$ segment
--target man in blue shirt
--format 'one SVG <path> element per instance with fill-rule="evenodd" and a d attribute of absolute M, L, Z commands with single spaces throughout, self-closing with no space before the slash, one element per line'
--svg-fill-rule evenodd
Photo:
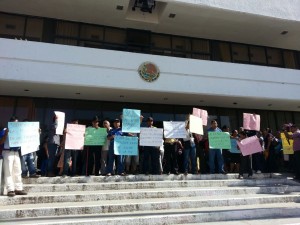
<path fill-rule="evenodd" d="M 217 172 L 220 173 L 225 174 L 225 172 L 223 168 L 224 167 L 224 163 L 222 155 L 222 149 L 211 149 L 210 147 L 209 152 L 209 161 L 210 173 L 213 174 L 216 172 L 215 169 L 215 158 L 217 158 L 218 170 Z M 216 120 L 212 120 L 211 123 L 211 127 L 206 131 L 211 132 L 222 132 L 222 131 L 219 127 L 218 129 L 218 124 Z"/>
<path fill-rule="evenodd" d="M 120 121 L 119 119 L 115 119 L 113 123 L 114 128 L 109 131 L 107 137 L 108 140 L 110 140 L 110 144 L 108 153 L 108 157 L 107 174 L 105 175 L 110 176 L 113 174 L 113 168 L 115 156 L 114 151 L 114 140 L 115 136 L 121 136 L 123 135 L 122 130 L 120 126 Z M 125 174 L 124 170 L 125 172 L 124 164 L 125 156 L 123 155 L 118 155 L 116 156 L 117 160 L 117 173 L 122 176 L 126 175 Z"/>

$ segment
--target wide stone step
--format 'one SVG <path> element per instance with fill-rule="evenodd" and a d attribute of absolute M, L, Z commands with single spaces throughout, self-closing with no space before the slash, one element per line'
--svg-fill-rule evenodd
<path fill-rule="evenodd" d="M 243 220 L 233 221 L 226 221 L 208 222 L 190 223 L 180 224 L 181 225 L 205 225 L 203 224 L 210 225 L 263 225 L 288 225 L 300 225 L 300 215 L 296 217 L 282 218 L 277 218 L 271 219 L 273 218 L 252 219 Z M 178 225 L 180 225 L 179 224 L 175 224 Z"/>
<path fill-rule="evenodd" d="M 168 198 L 137 199 L 115 200 L 80 202 L 49 203 L 45 204 L 6 205 L 0 207 L 0 219 L 6 219 L 32 217 L 53 216 L 78 215 L 106 213 L 119 212 L 132 212 L 149 210 L 156 211 L 167 209 L 185 209 L 198 207 L 200 209 L 204 207 L 230 206 L 262 204 L 295 202 L 300 202 L 300 193 L 292 193 L 294 194 L 272 195 L 268 194 L 236 196 L 237 195 L 227 196 L 208 196 L 190 197 Z"/>
<path fill-rule="evenodd" d="M 175 180 L 171 181 L 159 181 L 129 182 L 125 181 L 115 182 L 96 182 L 79 183 L 69 182 L 61 177 L 60 183 L 55 183 L 25 184 L 24 189 L 29 192 L 35 192 L 33 193 L 44 192 L 52 192 L 75 191 L 86 191 L 109 190 L 134 189 L 147 189 L 162 188 L 199 187 L 223 187 L 227 186 L 231 187 L 244 186 L 255 186 L 262 187 L 260 186 L 291 185 L 298 185 L 300 184 L 291 180 L 274 178 L 264 179 L 248 179 L 240 180 L 236 179 L 226 180 L 199 180 L 179 181 Z"/>
<path fill-rule="evenodd" d="M 300 206 L 296 203 L 283 203 L 279 204 L 254 205 L 246 205 L 214 207 L 182 209 L 178 209 L 154 211 L 148 211 L 124 213 L 125 212 L 103 214 L 99 213 L 95 215 L 79 215 L 73 214 L 62 217 L 50 217 L 45 214 L 45 218 L 31 218 L 7 219 L 9 220 L 2 219 L 0 220 L 3 224 L 10 225 L 16 224 L 20 225 L 31 224 L 41 224 L 56 225 L 60 224 L 69 225 L 78 225 L 85 224 L 94 225 L 98 224 L 117 225 L 163 225 L 186 224 L 195 224 L 199 223 L 205 224 L 209 222 L 213 222 L 222 221 L 235 221 L 259 219 L 291 218 L 295 217 L 299 217 Z"/>
<path fill-rule="evenodd" d="M 187 188 L 174 188 L 140 189 L 112 190 L 90 191 L 59 192 L 31 192 L 26 196 L 16 196 L 13 198 L 8 198 L 5 196 L 0 196 L 0 205 L 36 204 L 59 202 L 81 202 L 88 201 L 111 200 L 138 199 L 163 198 L 193 197 L 210 196 L 238 195 L 265 194 L 287 194 L 293 192 L 300 192 L 300 186 L 278 185 L 277 186 L 249 187 L 220 187 L 206 188 L 208 187 L 200 188 L 195 187 Z"/>
<path fill-rule="evenodd" d="M 55 177 L 41 177 L 37 179 L 35 178 L 27 178 L 22 180 L 24 184 L 42 184 L 51 183 L 55 184 L 64 183 L 88 183 L 99 182 L 103 183 L 108 182 L 124 182 L 157 181 L 174 181 L 207 180 L 229 180 L 238 178 L 238 174 L 225 174 L 227 175 L 219 174 L 202 174 L 196 175 L 190 174 L 186 175 L 182 174 L 176 175 L 170 174 L 172 175 L 146 175 L 140 174 L 142 175 L 114 176 L 107 177 L 105 176 L 91 176 L 63 177 L 59 176 Z M 254 174 L 252 178 L 263 180 L 269 178 L 286 179 L 286 175 L 276 173 L 272 174 L 268 173 L 263 173 L 259 174 Z"/>

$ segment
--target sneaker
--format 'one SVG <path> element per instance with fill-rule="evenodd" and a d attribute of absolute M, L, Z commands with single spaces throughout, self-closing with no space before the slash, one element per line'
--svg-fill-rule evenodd
<path fill-rule="evenodd" d="M 242 175 L 238 175 L 238 179 L 243 179 L 243 176 Z"/>
<path fill-rule="evenodd" d="M 15 193 L 17 195 L 28 195 L 26 194 L 28 193 L 23 190 L 16 190 Z"/>
<path fill-rule="evenodd" d="M 28 176 L 26 175 L 22 175 L 22 178 L 28 178 Z"/>
<path fill-rule="evenodd" d="M 259 170 L 258 169 L 256 173 L 259 174 L 263 173 Z"/>
<path fill-rule="evenodd" d="M 9 191 L 7 194 L 8 197 L 14 197 L 16 195 L 14 191 Z"/>
<path fill-rule="evenodd" d="M 28 177 L 33 178 L 39 178 L 41 176 L 35 173 L 31 175 Z"/>

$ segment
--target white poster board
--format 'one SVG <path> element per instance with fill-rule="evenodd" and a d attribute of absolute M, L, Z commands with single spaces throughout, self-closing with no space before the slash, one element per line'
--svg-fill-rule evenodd
<path fill-rule="evenodd" d="M 163 129 L 159 128 L 141 128 L 140 139 L 140 146 L 161 146 L 163 137 Z"/>
<path fill-rule="evenodd" d="M 183 121 L 184 122 L 165 121 L 163 122 L 164 132 L 164 137 L 167 138 L 185 138 L 187 132 L 185 128 L 185 122 Z"/>
<path fill-rule="evenodd" d="M 12 147 L 21 147 L 21 155 L 23 155 L 37 151 L 39 148 L 40 143 L 40 139 L 39 122 L 10 122 L 8 123 L 9 135 L 8 134 L 9 142 L 9 146 Z"/>
<path fill-rule="evenodd" d="M 65 120 L 65 113 L 63 112 L 56 111 L 54 112 L 57 118 L 57 123 L 56 134 L 63 135 L 64 126 Z"/>
<path fill-rule="evenodd" d="M 202 119 L 199 117 L 192 115 L 190 115 L 189 122 L 190 120 L 189 125 L 189 131 L 192 133 L 203 135 L 204 134 L 203 129 Z"/>

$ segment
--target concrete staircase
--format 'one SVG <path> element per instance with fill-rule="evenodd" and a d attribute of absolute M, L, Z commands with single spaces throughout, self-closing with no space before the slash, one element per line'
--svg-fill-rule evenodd
<path fill-rule="evenodd" d="M 279 174 L 273 174 L 271 179 L 269 174 L 256 174 L 253 179 L 238 180 L 236 174 L 226 175 L 165 175 L 159 176 L 131 175 L 124 177 L 119 176 L 107 177 L 62 177 L 30 179 L 24 179 L 24 189 L 30 193 L 26 196 L 16 196 L 12 198 L 5 196 L 0 196 L 0 224 L 87 224 L 91 225 L 96 224 L 129 225 L 138 224 L 206 224 L 210 222 L 214 224 L 227 224 L 229 220 L 233 224 L 242 224 L 237 222 L 247 220 L 247 224 L 279 224 L 300 222 L 300 183 Z"/>

